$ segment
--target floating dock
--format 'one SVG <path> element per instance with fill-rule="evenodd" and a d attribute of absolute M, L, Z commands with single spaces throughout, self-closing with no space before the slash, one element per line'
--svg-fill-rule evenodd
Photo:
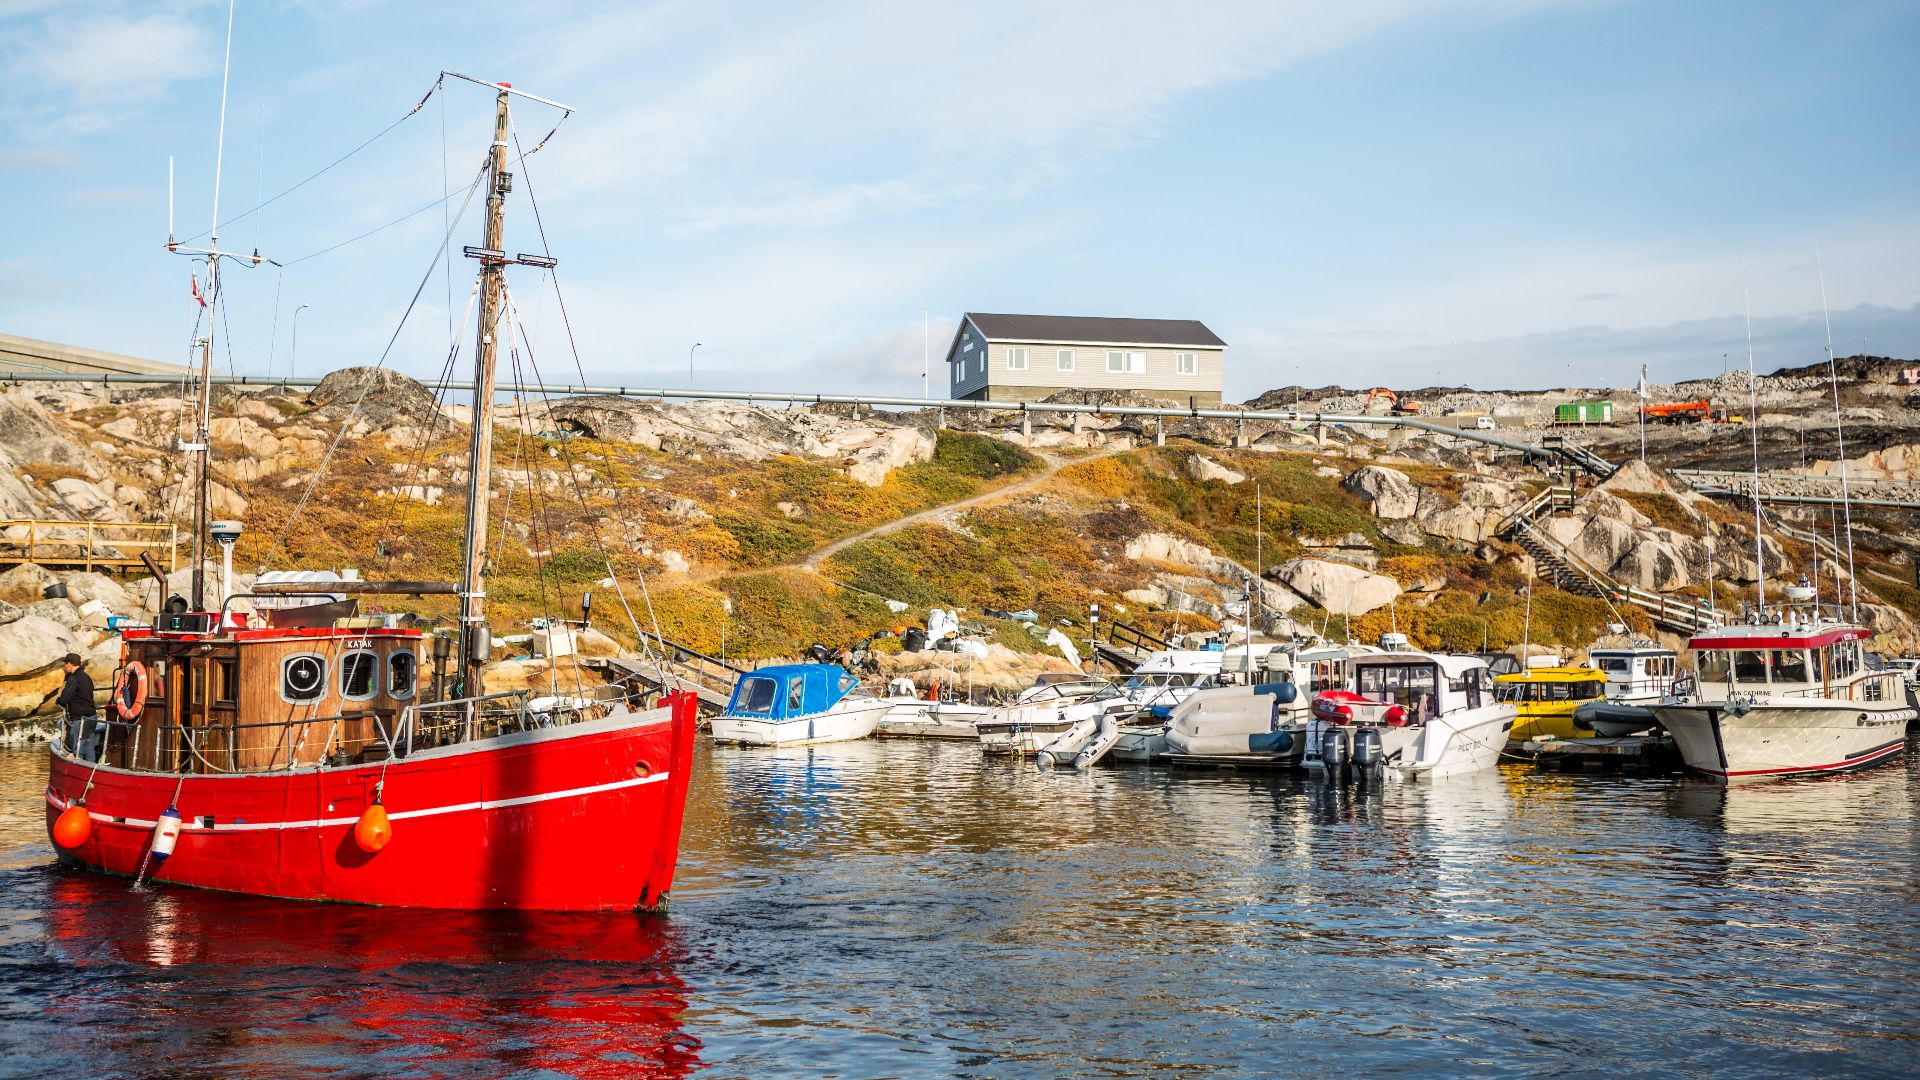
<path fill-rule="evenodd" d="M 1297 754 L 1255 753 L 1228 755 L 1193 755 L 1170 753 L 1154 760 L 1163 761 L 1176 767 L 1227 769 L 1294 770 L 1300 768 L 1301 757 Z"/>
<path fill-rule="evenodd" d="M 1671 771 L 1683 767 L 1672 739 L 1667 737 L 1635 736 L 1620 738 L 1510 740 L 1503 755 L 1509 761 L 1516 760 L 1559 771 Z"/>

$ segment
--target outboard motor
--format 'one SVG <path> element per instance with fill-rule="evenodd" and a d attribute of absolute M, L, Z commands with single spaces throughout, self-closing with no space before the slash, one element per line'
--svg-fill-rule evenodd
<path fill-rule="evenodd" d="M 1383 747 L 1381 733 L 1377 728 L 1363 727 L 1354 730 L 1351 760 L 1356 777 L 1364 782 L 1377 782 L 1384 778 Z"/>
<path fill-rule="evenodd" d="M 1343 783 L 1349 780 L 1349 748 L 1344 732 L 1338 728 L 1328 727 L 1320 735 L 1320 753 L 1326 777 L 1329 782 Z"/>

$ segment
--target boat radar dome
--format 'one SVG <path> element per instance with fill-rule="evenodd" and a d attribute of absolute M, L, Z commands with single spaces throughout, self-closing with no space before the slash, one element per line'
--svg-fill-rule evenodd
<path fill-rule="evenodd" d="M 229 543 L 236 541 L 244 532 L 243 524 L 239 521 L 227 520 L 216 520 L 209 523 L 209 534 L 216 542 Z"/>
<path fill-rule="evenodd" d="M 1379 646 L 1382 650 L 1387 652 L 1404 651 L 1409 647 L 1409 638 L 1404 634 L 1390 632 L 1381 635 Z"/>

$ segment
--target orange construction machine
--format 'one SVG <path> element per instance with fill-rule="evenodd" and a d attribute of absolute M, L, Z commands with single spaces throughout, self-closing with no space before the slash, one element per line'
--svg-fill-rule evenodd
<path fill-rule="evenodd" d="M 1706 399 L 1691 402 L 1642 406 L 1645 420 L 1672 423 L 1680 423 L 1692 420 L 1707 421 L 1713 417 L 1710 401 Z"/>

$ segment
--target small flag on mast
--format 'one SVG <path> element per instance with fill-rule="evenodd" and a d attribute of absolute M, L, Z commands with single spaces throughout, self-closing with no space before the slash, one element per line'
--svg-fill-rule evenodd
<path fill-rule="evenodd" d="M 202 293 L 197 280 L 197 272 L 192 273 L 192 284 L 191 291 L 192 295 L 200 304 L 203 308 L 207 306 L 207 301 L 205 297 Z"/>

